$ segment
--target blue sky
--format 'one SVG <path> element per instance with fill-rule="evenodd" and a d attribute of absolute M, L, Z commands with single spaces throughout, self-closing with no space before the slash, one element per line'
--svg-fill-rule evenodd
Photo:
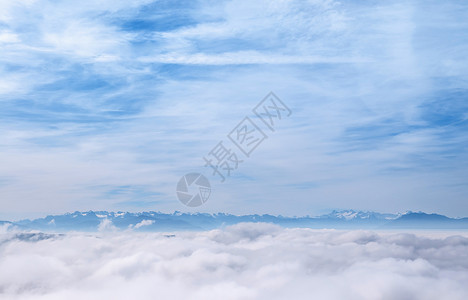
<path fill-rule="evenodd" d="M 263 213 L 290 215 L 318 214 L 331 209 L 349 208 L 390 212 L 420 210 L 456 216 L 468 216 L 468 4 L 463 1 L 291 1 L 78 1 L 0 1 L 0 218 L 10 218 L 89 209 L 225 212 L 238 214 Z M 203 166 L 203 157 L 237 125 L 269 91 L 274 91 L 292 110 L 292 115 L 284 120 L 226 182 L 220 184 Z M 174 187 L 182 174 L 204 170 L 212 183 L 212 196 L 206 204 L 191 210 L 178 202 Z"/>

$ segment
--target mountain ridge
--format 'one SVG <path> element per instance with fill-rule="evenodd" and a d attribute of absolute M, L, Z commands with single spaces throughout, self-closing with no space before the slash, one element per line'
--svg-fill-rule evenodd
<path fill-rule="evenodd" d="M 142 212 L 133 212 L 91 211 L 67 213 L 59 215 L 49 215 L 45 217 L 30 220 L 26 219 L 14 222 L 6 221 L 0 221 L 0 225 L 14 227 L 25 230 L 34 230 L 58 232 L 63 231 L 79 231 L 120 230 L 151 231 L 206 230 L 214 229 L 245 222 L 260 222 L 271 223 L 286 227 L 302 227 L 318 229 L 326 228 L 335 229 L 468 229 L 468 218 L 452 218 L 438 214 L 429 214 L 422 212 L 413 212 L 409 211 L 403 214 L 397 214 L 381 213 L 370 211 L 340 210 L 334 210 L 331 212 L 320 216 L 286 217 L 280 215 L 276 216 L 268 214 L 235 215 L 223 213 L 184 213 L 177 211 L 173 213 L 164 213 L 152 211 Z"/>

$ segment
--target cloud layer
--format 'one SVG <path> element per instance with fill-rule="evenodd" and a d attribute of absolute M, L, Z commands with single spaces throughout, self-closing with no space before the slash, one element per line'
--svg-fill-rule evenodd
<path fill-rule="evenodd" d="M 108 232 L 94 235 L 76 233 L 68 235 L 51 235 L 4 232 L 0 238 L 0 297 L 7 299 L 186 299 L 402 299 L 466 299 L 468 295 L 466 284 L 468 277 L 468 237 L 438 233 L 422 233 L 416 234 L 380 232 L 295 229 L 283 229 L 274 225 L 244 223 L 223 229 L 204 232 L 178 233 L 174 235 L 154 233 L 146 234 Z"/>

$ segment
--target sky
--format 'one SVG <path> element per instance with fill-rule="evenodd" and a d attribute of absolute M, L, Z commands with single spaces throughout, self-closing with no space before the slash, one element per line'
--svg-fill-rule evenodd
<path fill-rule="evenodd" d="M 238 214 L 265 213 L 293 216 L 316 215 L 334 209 L 370 210 L 384 212 L 426 211 L 455 216 L 468 216 L 468 5 L 465 1 L 340 1 L 318 0 L 238 1 L 132 1 L 114 0 L 92 1 L 0 0 L 0 219 L 12 219 L 79 210 L 219 212 Z M 191 172 L 203 173 L 211 183 L 211 196 L 203 206 L 189 208 L 178 202 L 175 186 L 183 175 Z M 246 116 L 252 119 L 268 137 L 248 157 L 244 156 L 226 137 Z M 202 160 L 221 140 L 243 160 L 223 183 Z M 251 111 L 271 91 L 292 111 L 278 121 L 272 132 Z"/>

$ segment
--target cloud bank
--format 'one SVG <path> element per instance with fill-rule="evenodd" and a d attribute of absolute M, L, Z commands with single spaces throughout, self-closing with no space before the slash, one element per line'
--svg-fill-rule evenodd
<path fill-rule="evenodd" d="M 285 229 L 269 224 L 244 223 L 220 230 L 201 232 L 179 233 L 173 235 L 156 233 L 144 234 L 113 232 L 91 235 L 78 233 L 66 235 L 54 235 L 23 233 L 3 233 L 0 238 L 0 295 L 2 299 L 225 299 L 467 299 L 468 261 L 468 237 L 464 236 L 437 234 L 378 233 L 365 231 L 342 231 L 299 229 Z"/>

